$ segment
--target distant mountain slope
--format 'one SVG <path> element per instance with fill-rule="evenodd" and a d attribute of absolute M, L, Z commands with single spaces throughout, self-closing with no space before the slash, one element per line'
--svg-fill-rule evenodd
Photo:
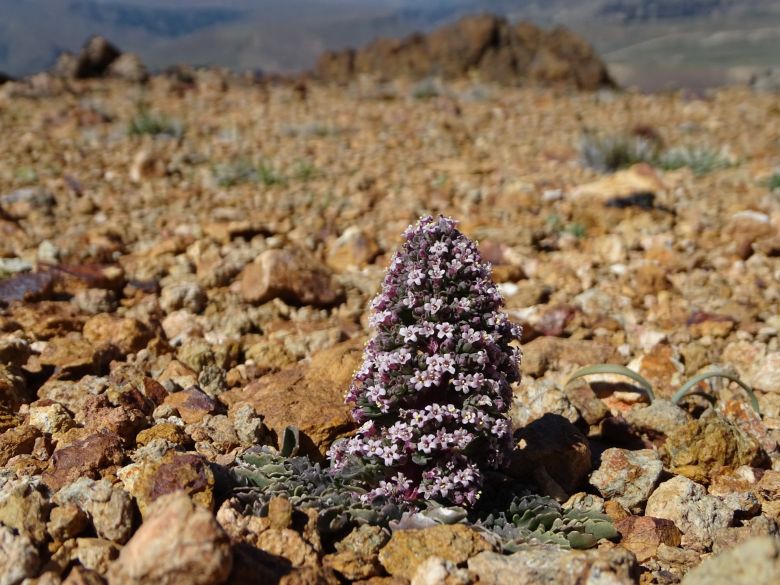
<path fill-rule="evenodd" d="M 188 63 L 285 72 L 309 69 L 323 51 L 362 46 L 379 36 L 400 38 L 414 31 L 426 32 L 473 12 L 490 12 L 506 16 L 513 21 L 528 19 L 545 26 L 563 24 L 588 39 L 616 73 L 617 81 L 644 84 L 645 77 L 653 78 L 655 69 L 675 65 L 662 39 L 685 33 L 685 41 L 674 45 L 683 53 L 673 55 L 692 67 L 710 67 L 716 80 L 730 78 L 730 68 L 758 68 L 779 60 L 780 46 L 772 34 L 764 32 L 757 41 L 755 31 L 780 27 L 780 0 L 0 0 L 0 71 L 19 76 L 49 68 L 62 50 L 77 51 L 89 35 L 103 34 L 123 50 L 136 52 L 154 70 L 176 63 Z M 725 50 L 736 57 L 725 63 L 719 58 Z M 729 39 L 718 46 L 719 32 L 729 32 Z M 643 51 L 630 49 L 640 43 L 648 43 Z"/>
<path fill-rule="evenodd" d="M 597 16 L 617 17 L 626 22 L 637 22 L 653 20 L 691 18 L 708 18 L 714 15 L 721 15 L 734 7 L 736 0 L 689 0 L 685 1 L 675 0 L 608 0 L 597 12 Z"/>
<path fill-rule="evenodd" d="M 236 21 L 246 14 L 246 9 L 203 6 L 185 10 L 172 6 L 149 6 L 128 4 L 120 2 L 97 2 L 93 0 L 71 0 L 68 4 L 70 14 L 75 18 L 79 18 L 92 23 L 97 26 L 121 30 L 139 30 L 156 36 L 169 37 L 180 37 L 202 29 Z"/>

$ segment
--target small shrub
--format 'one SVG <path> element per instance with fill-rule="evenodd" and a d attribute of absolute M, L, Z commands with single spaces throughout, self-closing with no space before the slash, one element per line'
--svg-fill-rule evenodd
<path fill-rule="evenodd" d="M 286 184 L 286 178 L 280 173 L 275 170 L 270 164 L 263 162 L 256 168 L 257 180 L 265 186 L 283 185 Z"/>
<path fill-rule="evenodd" d="M 554 214 L 549 216 L 548 216 L 545 222 L 548 232 L 557 235 L 567 233 L 578 239 L 584 238 L 587 234 L 587 229 L 585 225 L 577 222 L 565 224 L 559 215 Z"/>
<path fill-rule="evenodd" d="M 425 100 L 441 96 L 441 89 L 438 83 L 432 79 L 423 79 L 414 85 L 411 90 L 412 97 L 417 100 Z"/>
<path fill-rule="evenodd" d="M 308 161 L 298 161 L 293 170 L 293 178 L 301 181 L 306 182 L 316 177 L 318 173 L 314 165 Z"/>
<path fill-rule="evenodd" d="M 259 183 L 266 186 L 281 185 L 286 184 L 286 178 L 266 162 L 256 165 L 245 159 L 231 163 L 216 165 L 213 170 L 216 183 L 221 187 L 230 187 L 241 184 L 248 183 Z"/>
<path fill-rule="evenodd" d="M 146 106 L 140 106 L 135 115 L 130 121 L 128 125 L 128 134 L 131 136 L 154 135 L 165 135 L 177 138 L 181 137 L 183 133 L 183 129 L 180 123 L 160 114 L 152 112 Z"/>
<path fill-rule="evenodd" d="M 240 160 L 233 163 L 216 165 L 213 170 L 215 180 L 218 186 L 223 187 L 231 187 L 240 184 L 253 181 L 255 172 L 254 167 L 249 161 L 244 160 Z"/>
<path fill-rule="evenodd" d="M 486 470 L 501 468 L 512 447 L 510 422 L 507 413 L 511 400 L 511 383 L 519 379 L 519 350 L 509 344 L 519 339 L 520 331 L 500 310 L 502 298 L 490 277 L 490 266 L 481 260 L 476 244 L 458 231 L 452 219 L 426 217 L 405 232 L 405 243 L 393 258 L 379 295 L 371 302 L 373 336 L 366 346 L 363 365 L 355 376 L 347 397 L 354 419 L 362 425 L 354 437 L 335 443 L 329 454 L 334 471 L 361 475 L 368 490 L 362 501 L 382 500 L 408 502 L 427 500 L 469 506 L 476 503 Z"/>
<path fill-rule="evenodd" d="M 652 163 L 656 158 L 658 151 L 658 143 L 644 136 L 620 134 L 605 136 L 598 136 L 590 132 L 585 132 L 581 140 L 580 147 L 580 156 L 583 164 L 601 172 L 612 172 L 642 162 Z"/>
<path fill-rule="evenodd" d="M 683 146 L 670 149 L 661 153 L 656 162 L 657 166 L 665 170 L 674 170 L 685 167 L 689 168 L 695 175 L 703 175 L 716 170 L 729 167 L 731 164 L 730 160 L 720 152 L 711 149 L 706 147 L 696 146 Z"/>

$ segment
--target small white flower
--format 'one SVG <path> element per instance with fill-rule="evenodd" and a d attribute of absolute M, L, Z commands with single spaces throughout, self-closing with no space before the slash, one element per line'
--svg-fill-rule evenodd
<path fill-rule="evenodd" d="M 434 298 L 424 304 L 424 309 L 427 313 L 431 314 L 435 314 L 442 308 L 443 304 L 442 299 Z"/>
<path fill-rule="evenodd" d="M 448 339 L 452 338 L 453 334 L 454 328 L 452 324 L 447 322 L 443 322 L 436 325 L 437 333 L 437 337 L 443 339 Z"/>
<path fill-rule="evenodd" d="M 399 329 L 399 333 L 407 343 L 411 341 L 413 342 L 417 341 L 417 329 L 414 325 L 409 327 L 402 327 Z"/>
<path fill-rule="evenodd" d="M 422 279 L 424 278 L 424 274 L 422 270 L 416 268 L 411 270 L 407 276 L 407 281 L 406 279 L 407 286 L 418 285 L 418 286 L 422 284 Z"/>
<path fill-rule="evenodd" d="M 431 254 L 437 256 L 441 256 L 447 253 L 448 250 L 447 245 L 440 241 L 438 241 L 431 245 L 430 250 Z"/>
<path fill-rule="evenodd" d="M 421 437 L 420 438 L 417 445 L 419 451 L 427 454 L 431 452 L 434 448 L 434 444 L 435 436 L 430 434 L 426 434 Z"/>
<path fill-rule="evenodd" d="M 433 280 L 438 280 L 444 277 L 445 271 L 438 265 L 434 265 L 428 270 L 428 274 Z"/>

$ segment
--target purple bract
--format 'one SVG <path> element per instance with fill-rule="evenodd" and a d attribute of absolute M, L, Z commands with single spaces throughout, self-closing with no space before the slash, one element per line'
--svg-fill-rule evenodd
<path fill-rule="evenodd" d="M 376 331 L 366 346 L 363 365 L 356 374 L 345 401 L 354 405 L 353 416 L 361 425 L 354 437 L 335 443 L 330 452 L 332 468 L 337 472 L 353 465 L 372 471 L 364 502 L 380 498 L 395 501 L 432 500 L 447 504 L 473 505 L 478 498 L 484 470 L 500 468 L 512 448 L 511 426 L 507 414 L 511 400 L 511 383 L 519 380 L 520 349 L 509 344 L 519 339 L 520 331 L 500 309 L 504 301 L 491 279 L 490 266 L 482 261 L 475 243 L 458 231 L 453 219 L 425 217 L 405 231 L 405 242 L 392 260 L 379 295 L 372 301 L 370 325 Z"/>

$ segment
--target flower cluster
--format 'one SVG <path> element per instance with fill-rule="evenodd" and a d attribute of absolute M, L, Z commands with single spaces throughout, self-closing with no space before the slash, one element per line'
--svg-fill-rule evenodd
<path fill-rule="evenodd" d="M 511 448 L 511 429 L 507 414 L 511 399 L 511 383 L 519 379 L 520 350 L 509 343 L 519 338 L 520 330 L 501 312 L 502 298 L 491 279 L 490 266 L 481 260 L 475 243 L 459 232 L 453 219 L 424 217 L 404 233 L 405 243 L 393 258 L 379 295 L 371 303 L 372 314 L 370 323 L 376 332 L 366 346 L 363 365 L 355 376 L 346 399 L 353 407 L 353 416 L 361 425 L 354 437 L 335 443 L 330 452 L 332 468 L 337 472 L 353 464 L 376 470 L 364 500 L 416 501 L 422 499 L 472 506 L 478 498 L 484 470 L 499 468 Z"/>

